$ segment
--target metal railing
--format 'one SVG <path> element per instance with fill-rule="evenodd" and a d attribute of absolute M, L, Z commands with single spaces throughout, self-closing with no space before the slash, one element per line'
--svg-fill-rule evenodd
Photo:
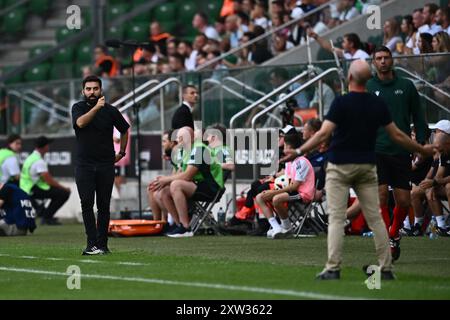
<path fill-rule="evenodd" d="M 136 94 L 140 92 L 154 84 L 159 84 L 160 82 L 159 80 L 153 79 L 144 83 L 135 89 L 134 92 Z M 129 99 L 131 99 L 132 101 L 133 95 L 133 90 L 127 94 L 123 96 L 119 99 L 112 103 L 113 106 L 117 107 L 122 103 Z"/>
<path fill-rule="evenodd" d="M 131 101 L 125 104 L 123 107 L 119 108 L 119 111 L 123 113 L 133 106 L 135 102 L 138 103 L 148 97 L 159 91 L 160 93 L 160 104 L 161 126 L 161 130 L 163 133 L 165 129 L 164 108 L 164 96 L 162 90 L 167 86 L 172 83 L 176 83 L 179 88 L 179 104 L 183 103 L 182 102 L 182 85 L 181 81 L 177 78 L 171 77 L 160 83 L 146 92 L 137 97 L 136 97 L 135 101 Z"/>
<path fill-rule="evenodd" d="M 311 79 L 285 96 L 258 113 L 251 119 L 252 137 L 252 145 L 251 143 L 253 158 L 253 178 L 257 179 L 258 176 L 257 171 L 257 163 L 256 159 L 257 147 L 256 122 L 257 119 L 271 111 L 280 105 L 306 89 L 317 82 L 319 82 L 319 89 L 321 89 L 321 84 L 322 79 L 332 73 L 337 73 L 339 76 L 340 70 L 339 68 L 330 68 Z M 236 192 L 236 175 L 234 171 L 232 173 L 232 178 L 233 212 L 236 212 L 236 202 L 235 198 Z M 232 130 L 235 119 L 243 113 L 242 111 L 246 112 L 255 106 L 251 105 L 234 116 L 230 121 L 230 128 Z M 323 118 L 323 108 L 321 103 L 319 103 L 320 107 L 319 106 L 320 117 Z M 310 74 L 307 70 L 295 78 L 306 76 Z M 232 149 L 234 152 L 234 134 L 231 140 Z M 268 95 L 271 95 L 275 91 L 281 91 L 279 87 Z M 320 97 L 319 102 L 323 99 L 321 90 L 320 91 Z M 267 100 L 267 96 L 259 100 Z M 341 77 L 340 80 L 342 82 Z"/>
<path fill-rule="evenodd" d="M 398 70 L 407 74 L 414 79 L 424 84 L 428 87 L 436 91 L 450 99 L 450 94 L 444 91 L 443 90 L 427 81 L 418 75 L 402 67 L 395 67 L 395 70 Z M 428 97 L 428 99 L 433 100 L 429 102 L 435 102 L 437 106 L 442 106 L 432 99 Z M 444 110 L 449 111 L 450 109 L 444 107 Z"/>
<path fill-rule="evenodd" d="M 220 55 L 220 56 L 208 61 L 201 65 L 196 68 L 196 71 L 201 70 L 210 66 L 216 63 L 237 52 L 271 36 L 276 33 L 288 27 L 290 27 L 296 24 L 300 21 L 313 15 L 321 11 L 332 4 L 336 3 L 339 0 L 332 0 L 310 11 L 298 18 L 287 22 L 269 31 L 268 31 L 261 35 L 245 43 L 236 48 L 232 49 L 225 53 Z"/>

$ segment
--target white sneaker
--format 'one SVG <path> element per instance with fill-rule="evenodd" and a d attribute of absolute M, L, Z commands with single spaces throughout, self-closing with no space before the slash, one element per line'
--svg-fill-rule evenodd
<path fill-rule="evenodd" d="M 274 235 L 276 232 L 280 232 L 278 231 L 282 229 L 280 229 L 276 228 L 278 229 L 270 228 L 267 232 L 267 238 L 270 239 L 274 239 Z"/>
<path fill-rule="evenodd" d="M 281 227 L 281 228 L 274 231 L 272 235 L 273 239 L 279 239 L 288 238 L 292 236 L 292 227 L 288 229 Z"/>

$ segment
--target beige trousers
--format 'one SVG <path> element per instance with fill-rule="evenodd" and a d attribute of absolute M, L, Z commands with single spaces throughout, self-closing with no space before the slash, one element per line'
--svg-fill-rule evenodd
<path fill-rule="evenodd" d="M 349 189 L 353 188 L 360 202 L 365 219 L 369 227 L 374 232 L 374 237 L 376 252 L 381 270 L 387 271 L 392 269 L 392 261 L 387 231 L 379 209 L 378 185 L 377 181 L 376 166 L 371 164 L 351 164 L 339 165 L 328 163 L 326 174 L 326 183 L 327 205 L 329 215 L 328 236 L 328 260 L 326 264 L 326 270 L 339 270 L 341 265 L 344 236 L 344 229 Z"/>

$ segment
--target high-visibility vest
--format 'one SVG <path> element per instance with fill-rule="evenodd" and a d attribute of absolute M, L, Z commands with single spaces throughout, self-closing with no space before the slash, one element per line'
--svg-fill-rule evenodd
<path fill-rule="evenodd" d="M 38 187 L 43 190 L 49 190 L 51 186 L 40 177 L 35 183 L 32 179 L 30 170 L 33 164 L 43 158 L 39 152 L 35 151 L 29 156 L 28 156 L 23 165 L 20 180 L 20 188 L 29 194 L 34 185 Z"/>

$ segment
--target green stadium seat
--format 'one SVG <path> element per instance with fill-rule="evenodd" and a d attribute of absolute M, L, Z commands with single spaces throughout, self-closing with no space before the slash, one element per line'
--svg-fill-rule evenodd
<path fill-rule="evenodd" d="M 74 49 L 73 47 L 70 47 L 66 48 L 62 48 L 54 55 L 53 60 L 54 63 L 70 63 L 73 61 L 74 55 Z"/>
<path fill-rule="evenodd" d="M 176 21 L 176 7 L 174 3 L 165 3 L 155 7 L 154 8 L 152 12 L 152 20 L 155 20 L 159 22 L 172 22 Z"/>
<path fill-rule="evenodd" d="M 149 35 L 148 24 L 146 23 L 128 23 L 126 29 L 126 38 L 129 39 L 143 42 L 148 40 L 149 39 Z"/>
<path fill-rule="evenodd" d="M 91 11 L 90 7 L 81 7 L 82 25 L 82 27 L 89 27 L 91 24 L 91 19 L 92 21 L 91 15 Z"/>
<path fill-rule="evenodd" d="M 12 35 L 16 35 L 24 30 L 26 15 L 26 10 L 23 8 L 17 8 L 6 15 L 3 19 L 3 29 L 4 33 Z"/>
<path fill-rule="evenodd" d="M 83 76 L 82 69 L 85 66 L 91 65 L 87 63 L 74 63 L 70 66 L 72 66 L 72 73 L 74 78 L 81 78 Z"/>
<path fill-rule="evenodd" d="M 24 78 L 25 78 L 25 81 L 30 82 L 35 82 L 46 81 L 48 80 L 50 65 L 46 63 L 44 63 L 31 68 L 30 70 L 26 71 Z"/>
<path fill-rule="evenodd" d="M 31 0 L 28 7 L 31 13 L 38 15 L 42 15 L 47 13 L 49 11 L 50 5 L 50 1 L 48 0 Z"/>
<path fill-rule="evenodd" d="M 60 27 L 60 28 L 56 30 L 56 39 L 58 43 L 59 43 L 67 39 L 78 32 L 76 29 L 72 30 L 71 30 L 64 26 L 65 27 Z"/>
<path fill-rule="evenodd" d="M 178 1 L 177 4 L 178 11 L 177 12 L 177 17 L 179 22 L 183 25 L 190 25 L 192 24 L 192 20 L 194 16 L 197 12 L 197 6 L 194 1 Z"/>
<path fill-rule="evenodd" d="M 39 55 L 52 48 L 52 46 L 48 45 L 39 45 L 34 47 L 29 50 L 29 57 L 30 59 L 35 57 L 35 56 Z"/>
<path fill-rule="evenodd" d="M 121 3 L 123 4 L 117 4 L 107 7 L 107 17 L 108 21 L 113 21 L 122 15 L 128 12 L 129 8 L 130 8 L 129 4 L 125 3 Z"/>
<path fill-rule="evenodd" d="M 164 31 L 162 32 L 166 32 L 170 33 L 174 32 L 178 22 L 174 21 L 167 22 L 160 22 L 161 28 Z"/>
<path fill-rule="evenodd" d="M 49 79 L 52 80 L 68 79 L 73 78 L 73 65 L 70 63 L 54 63 L 51 65 Z"/>
<path fill-rule="evenodd" d="M 215 1 L 211 0 L 208 0 L 200 2 L 199 7 L 200 8 L 208 15 L 209 19 L 209 23 L 211 24 L 215 21 L 220 17 L 220 13 L 222 6 L 222 2 L 221 0 Z"/>
<path fill-rule="evenodd" d="M 76 61 L 79 63 L 88 64 L 92 62 L 93 58 L 93 51 L 89 42 L 84 42 L 77 45 L 76 54 Z"/>
<path fill-rule="evenodd" d="M 116 39 L 123 39 L 123 38 L 125 31 L 125 27 L 122 25 L 118 26 L 116 26 L 110 27 L 108 28 L 106 34 L 107 34 L 107 38 Z"/>

